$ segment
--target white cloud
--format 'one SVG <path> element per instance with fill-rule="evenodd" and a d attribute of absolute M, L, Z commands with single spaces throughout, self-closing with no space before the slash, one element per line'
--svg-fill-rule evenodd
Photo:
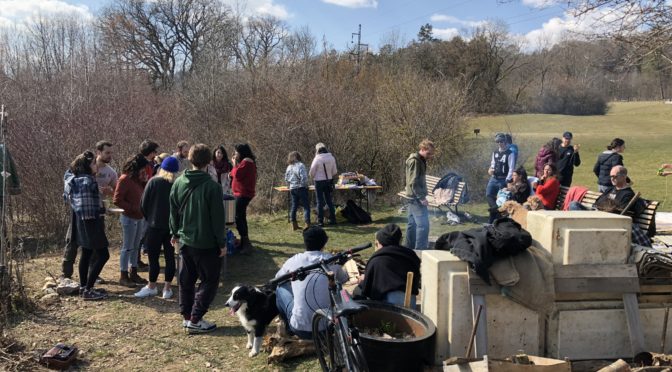
<path fill-rule="evenodd" d="M 19 25 L 32 22 L 41 17 L 47 18 L 59 15 L 75 15 L 82 19 L 92 19 L 93 16 L 88 7 L 84 5 L 75 5 L 59 0 L 2 0 L 0 3 L 0 25 L 6 26 L 9 25 Z"/>
<path fill-rule="evenodd" d="M 534 8 L 546 8 L 559 3 L 561 1 L 557 0 L 522 0 L 523 5 Z"/>
<path fill-rule="evenodd" d="M 473 28 L 482 26 L 488 23 L 485 21 L 475 21 L 463 20 L 453 16 L 440 14 L 433 14 L 430 18 L 431 22 L 438 23 L 443 22 L 451 24 L 456 24 L 465 27 Z"/>
<path fill-rule="evenodd" d="M 450 40 L 457 36 L 460 36 L 460 31 L 456 28 L 433 28 L 433 33 L 434 37 L 435 37 L 442 40 Z"/>
<path fill-rule="evenodd" d="M 322 2 L 339 6 L 350 8 L 377 8 L 378 4 L 378 0 L 322 0 Z"/>
<path fill-rule="evenodd" d="M 224 3 L 232 7 L 231 8 L 245 16 L 273 16 L 282 20 L 286 20 L 292 17 L 292 15 L 283 4 L 278 4 L 275 0 L 224 0 Z"/>

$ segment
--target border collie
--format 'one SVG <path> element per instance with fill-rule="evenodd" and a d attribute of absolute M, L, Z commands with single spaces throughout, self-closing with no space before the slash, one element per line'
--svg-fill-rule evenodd
<path fill-rule="evenodd" d="M 267 327 L 270 323 L 278 314 L 276 303 L 276 296 L 275 292 L 264 292 L 258 288 L 251 286 L 246 286 L 238 285 L 232 289 L 231 295 L 224 306 L 231 308 L 232 313 L 237 314 L 240 322 L 247 332 L 248 339 L 246 347 L 251 350 L 248 356 L 253 357 L 258 354 L 262 343 L 262 337 Z"/>

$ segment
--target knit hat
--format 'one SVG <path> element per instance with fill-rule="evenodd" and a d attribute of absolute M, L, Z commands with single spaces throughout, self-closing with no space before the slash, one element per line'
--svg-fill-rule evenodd
<path fill-rule="evenodd" d="M 495 142 L 506 142 L 506 137 L 504 133 L 497 133 L 495 136 Z"/>
<path fill-rule="evenodd" d="M 328 237 L 326 233 L 321 227 L 317 226 L 311 226 L 304 231 L 303 234 L 304 243 L 307 251 L 318 251 L 322 249 L 326 244 L 328 240 Z"/>
<path fill-rule="evenodd" d="M 391 223 L 386 225 L 381 229 L 376 232 L 376 239 L 380 244 L 384 246 L 388 246 L 399 245 L 401 240 L 402 234 L 401 230 L 398 225 Z"/>
<path fill-rule="evenodd" d="M 571 132 L 567 131 L 563 133 L 563 138 L 570 139 L 574 138 L 573 137 L 573 134 Z"/>
<path fill-rule="evenodd" d="M 179 164 L 178 160 L 174 157 L 172 156 L 168 156 L 162 161 L 161 165 L 161 169 L 162 169 L 169 172 L 174 173 L 178 172 L 179 168 Z"/>
<path fill-rule="evenodd" d="M 322 148 L 325 148 L 326 150 L 326 146 L 325 144 L 320 142 L 315 145 L 315 150 L 318 151 Z"/>

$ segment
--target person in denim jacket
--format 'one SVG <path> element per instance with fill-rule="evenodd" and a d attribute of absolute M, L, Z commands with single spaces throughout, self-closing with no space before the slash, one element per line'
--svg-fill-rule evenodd
<path fill-rule="evenodd" d="M 290 219 L 292 224 L 292 229 L 295 231 L 300 229 L 296 216 L 299 203 L 303 207 L 304 215 L 305 229 L 310 225 L 310 206 L 308 190 L 308 173 L 302 159 L 301 154 L 297 151 L 293 151 L 288 154 L 287 164 L 288 164 L 285 174 L 285 180 L 287 183 L 290 191 L 291 197 Z"/>

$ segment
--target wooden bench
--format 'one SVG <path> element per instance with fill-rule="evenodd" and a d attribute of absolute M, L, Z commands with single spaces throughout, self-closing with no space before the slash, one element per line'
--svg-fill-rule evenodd
<path fill-rule="evenodd" d="M 452 197 L 450 201 L 441 204 L 436 201 L 433 192 L 434 189 L 441 178 L 434 176 L 426 175 L 425 178 L 428 194 L 427 196 L 428 206 L 441 210 L 442 206 L 446 208 L 452 212 L 458 214 L 458 205 L 460 204 L 464 190 L 466 186 L 466 182 L 459 182 Z M 409 200 L 404 191 L 402 191 L 396 194 L 404 200 Z"/>
<path fill-rule="evenodd" d="M 647 203 L 645 210 L 637 216 L 633 216 L 632 212 L 626 212 L 627 215 L 633 218 L 633 222 L 637 224 L 644 232 L 648 232 L 651 226 L 655 221 L 655 213 L 660 201 L 642 199 Z M 592 191 L 588 191 L 581 200 L 582 205 L 588 208 L 592 208 L 599 197 L 601 193 Z M 569 189 L 568 187 L 561 186 L 559 194 L 556 203 L 556 209 L 561 210 L 563 209 L 566 196 Z"/>

